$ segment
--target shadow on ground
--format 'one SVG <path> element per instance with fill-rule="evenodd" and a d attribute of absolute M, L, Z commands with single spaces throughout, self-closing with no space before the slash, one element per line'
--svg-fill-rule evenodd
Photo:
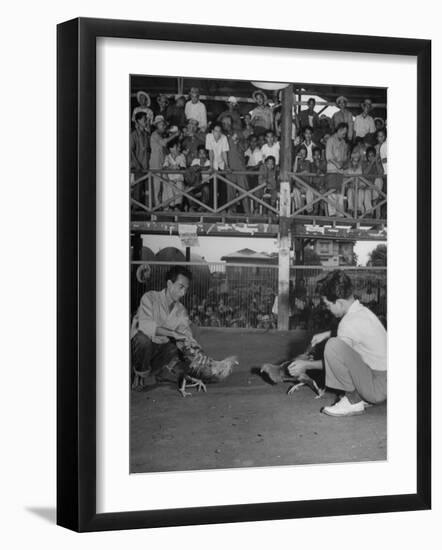
<path fill-rule="evenodd" d="M 251 369 L 267 361 L 283 361 L 289 349 L 292 356 L 303 351 L 306 345 L 306 335 L 303 331 L 279 332 L 242 331 L 225 329 L 200 329 L 198 337 L 208 354 L 217 359 L 233 354 L 239 355 L 240 365 L 228 379 L 221 383 L 208 385 L 208 393 L 195 393 L 192 397 L 182 398 L 175 387 L 168 385 L 144 392 L 131 392 L 131 473 L 146 472 L 285 465 L 386 460 L 386 405 L 370 407 L 364 415 L 338 419 L 321 414 L 319 409 L 335 400 L 334 394 L 328 393 L 319 401 L 309 388 L 304 387 L 291 396 L 286 395 L 287 385 L 270 386 L 258 376 L 251 373 Z"/>

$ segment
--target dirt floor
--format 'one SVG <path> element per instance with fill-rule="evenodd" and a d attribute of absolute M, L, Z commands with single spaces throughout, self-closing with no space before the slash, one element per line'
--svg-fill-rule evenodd
<path fill-rule="evenodd" d="M 192 397 L 181 398 L 176 386 L 159 386 L 131 393 L 131 473 L 241 467 L 386 460 L 386 405 L 372 406 L 364 415 L 345 418 L 333 418 L 320 413 L 320 408 L 335 401 L 335 394 L 327 392 L 322 399 L 315 399 L 311 389 L 304 387 L 290 396 L 286 395 L 288 384 L 270 386 L 250 370 L 267 361 L 278 362 L 302 352 L 306 345 L 305 331 L 288 332 L 227 329 L 203 329 L 196 335 L 209 355 L 217 359 L 234 354 L 239 355 L 240 365 L 228 379 L 220 383 L 208 385 L 207 393 L 193 393 Z"/>

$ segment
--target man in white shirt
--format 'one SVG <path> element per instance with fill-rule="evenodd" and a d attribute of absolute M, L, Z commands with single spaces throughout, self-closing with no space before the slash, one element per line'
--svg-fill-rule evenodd
<path fill-rule="evenodd" d="M 139 307 L 133 319 L 131 330 L 132 364 L 134 375 L 132 388 L 136 390 L 142 389 L 148 376 L 158 374 L 166 365 L 170 365 L 178 360 L 178 353 L 177 342 L 186 340 L 194 342 L 186 309 L 180 301 L 186 294 L 193 276 L 185 266 L 173 266 L 166 275 L 166 288 L 161 291 L 148 291 L 142 296 Z"/>
<path fill-rule="evenodd" d="M 354 130 L 355 138 L 363 138 L 369 134 L 374 134 L 376 130 L 374 120 L 369 114 L 372 108 L 372 101 L 369 99 L 365 99 L 361 104 L 362 109 L 362 113 L 355 117 L 354 126 Z"/>
<path fill-rule="evenodd" d="M 269 156 L 273 156 L 275 159 L 275 165 L 279 166 L 280 146 L 279 142 L 275 141 L 275 137 L 273 131 L 267 131 L 265 137 L 266 142 L 264 144 L 261 149 L 262 154 L 263 158 L 263 162 Z"/>
<path fill-rule="evenodd" d="M 207 113 L 205 105 L 199 100 L 199 89 L 194 87 L 190 91 L 190 100 L 186 102 L 185 109 L 185 116 L 187 120 L 192 119 L 198 121 L 199 126 L 200 130 L 204 132 L 207 126 Z"/>
<path fill-rule="evenodd" d="M 332 332 L 328 331 L 315 335 L 312 339 L 313 346 L 327 339 L 324 352 L 326 386 L 345 393 L 340 400 L 332 406 L 324 407 L 323 412 L 328 415 L 337 417 L 363 414 L 367 405 L 384 402 L 387 397 L 387 338 L 386 331 L 376 315 L 354 298 L 352 284 L 348 276 L 342 270 L 335 270 L 319 281 L 320 293 L 324 303 L 334 316 L 341 319 L 337 331 L 337 337 L 330 338 Z M 290 369 L 291 374 L 297 374 L 303 367 L 295 363 Z"/>
<path fill-rule="evenodd" d="M 229 146 L 227 138 L 224 134 L 222 134 L 220 123 L 215 123 L 212 133 L 207 134 L 205 147 L 209 152 L 209 157 L 212 170 L 223 170 L 228 169 L 227 153 L 229 150 Z"/>

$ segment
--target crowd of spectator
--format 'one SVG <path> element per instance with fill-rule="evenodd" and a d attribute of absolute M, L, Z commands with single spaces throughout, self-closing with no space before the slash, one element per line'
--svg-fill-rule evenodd
<path fill-rule="evenodd" d="M 251 288 L 236 288 L 227 293 L 220 294 L 213 289 L 209 290 L 208 296 L 200 300 L 196 295 L 189 297 L 189 302 L 186 306 L 192 323 L 197 326 L 216 327 L 277 329 L 277 295 L 273 289 L 262 285 L 252 285 Z M 311 333 L 326 329 L 333 321 L 333 316 L 324 305 L 320 296 L 313 292 L 308 288 L 304 279 L 300 279 L 297 283 L 296 290 L 290 285 L 289 323 L 290 329 L 304 329 Z M 376 287 L 369 284 L 355 292 L 355 296 L 378 316 L 383 324 L 386 325 L 386 297 L 384 287 Z"/>
<path fill-rule="evenodd" d="M 225 109 L 213 120 L 208 120 L 206 107 L 197 88 L 191 88 L 188 99 L 183 96 L 172 98 L 160 93 L 153 101 L 147 92 L 140 91 L 136 94 L 138 104 L 133 110 L 131 119 L 132 129 L 130 139 L 132 197 L 140 204 L 151 204 L 167 211 L 205 211 L 205 205 L 222 207 L 225 203 L 227 212 L 262 213 L 266 206 L 250 198 L 235 200 L 242 190 L 258 188 L 254 195 L 273 208 L 278 209 L 281 118 L 281 105 L 270 103 L 264 90 L 256 90 L 252 95 L 255 106 L 243 115 L 240 111 L 237 98 L 229 96 Z M 385 217 L 385 206 L 375 206 L 383 200 L 382 193 L 386 193 L 387 162 L 387 133 L 385 120 L 371 117 L 372 101 L 366 98 L 361 104 L 361 111 L 355 118 L 347 107 L 349 101 L 341 95 L 336 101 L 338 109 L 331 118 L 317 114 L 315 98 L 309 98 L 307 108 L 294 115 L 292 129 L 293 165 L 290 186 L 293 209 L 316 215 L 344 216 L 346 212 L 353 214 L 371 213 L 373 217 Z M 219 178 L 215 189 L 212 178 L 215 171 L 223 174 L 233 185 Z M 327 196 L 327 200 L 317 201 L 317 192 Z M 152 184 L 148 186 L 146 175 L 151 170 Z"/>

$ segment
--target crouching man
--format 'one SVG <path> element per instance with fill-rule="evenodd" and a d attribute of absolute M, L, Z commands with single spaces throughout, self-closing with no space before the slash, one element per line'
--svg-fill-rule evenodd
<path fill-rule="evenodd" d="M 364 413 L 366 405 L 384 402 L 387 397 L 387 342 L 386 331 L 376 315 L 354 298 L 351 280 L 342 270 L 335 270 L 319 281 L 319 292 L 326 307 L 334 316 L 340 319 L 337 330 L 337 337 L 330 338 L 332 332 L 328 331 L 313 336 L 312 346 L 328 339 L 324 352 L 325 378 L 326 386 L 343 392 L 341 398 L 333 405 L 322 408 L 325 414 L 337 417 L 350 416 Z M 297 373 L 296 364 L 291 370 Z"/>
<path fill-rule="evenodd" d="M 185 307 L 180 302 L 188 290 L 192 277 L 191 273 L 185 266 L 174 266 L 166 273 L 166 288 L 161 291 L 148 291 L 142 297 L 137 311 L 133 319 L 131 330 L 132 361 L 133 377 L 132 389 L 141 390 L 144 386 L 148 376 L 160 374 L 164 367 L 170 366 L 171 369 L 179 360 L 177 342 L 186 340 L 193 341 L 189 320 Z"/>

